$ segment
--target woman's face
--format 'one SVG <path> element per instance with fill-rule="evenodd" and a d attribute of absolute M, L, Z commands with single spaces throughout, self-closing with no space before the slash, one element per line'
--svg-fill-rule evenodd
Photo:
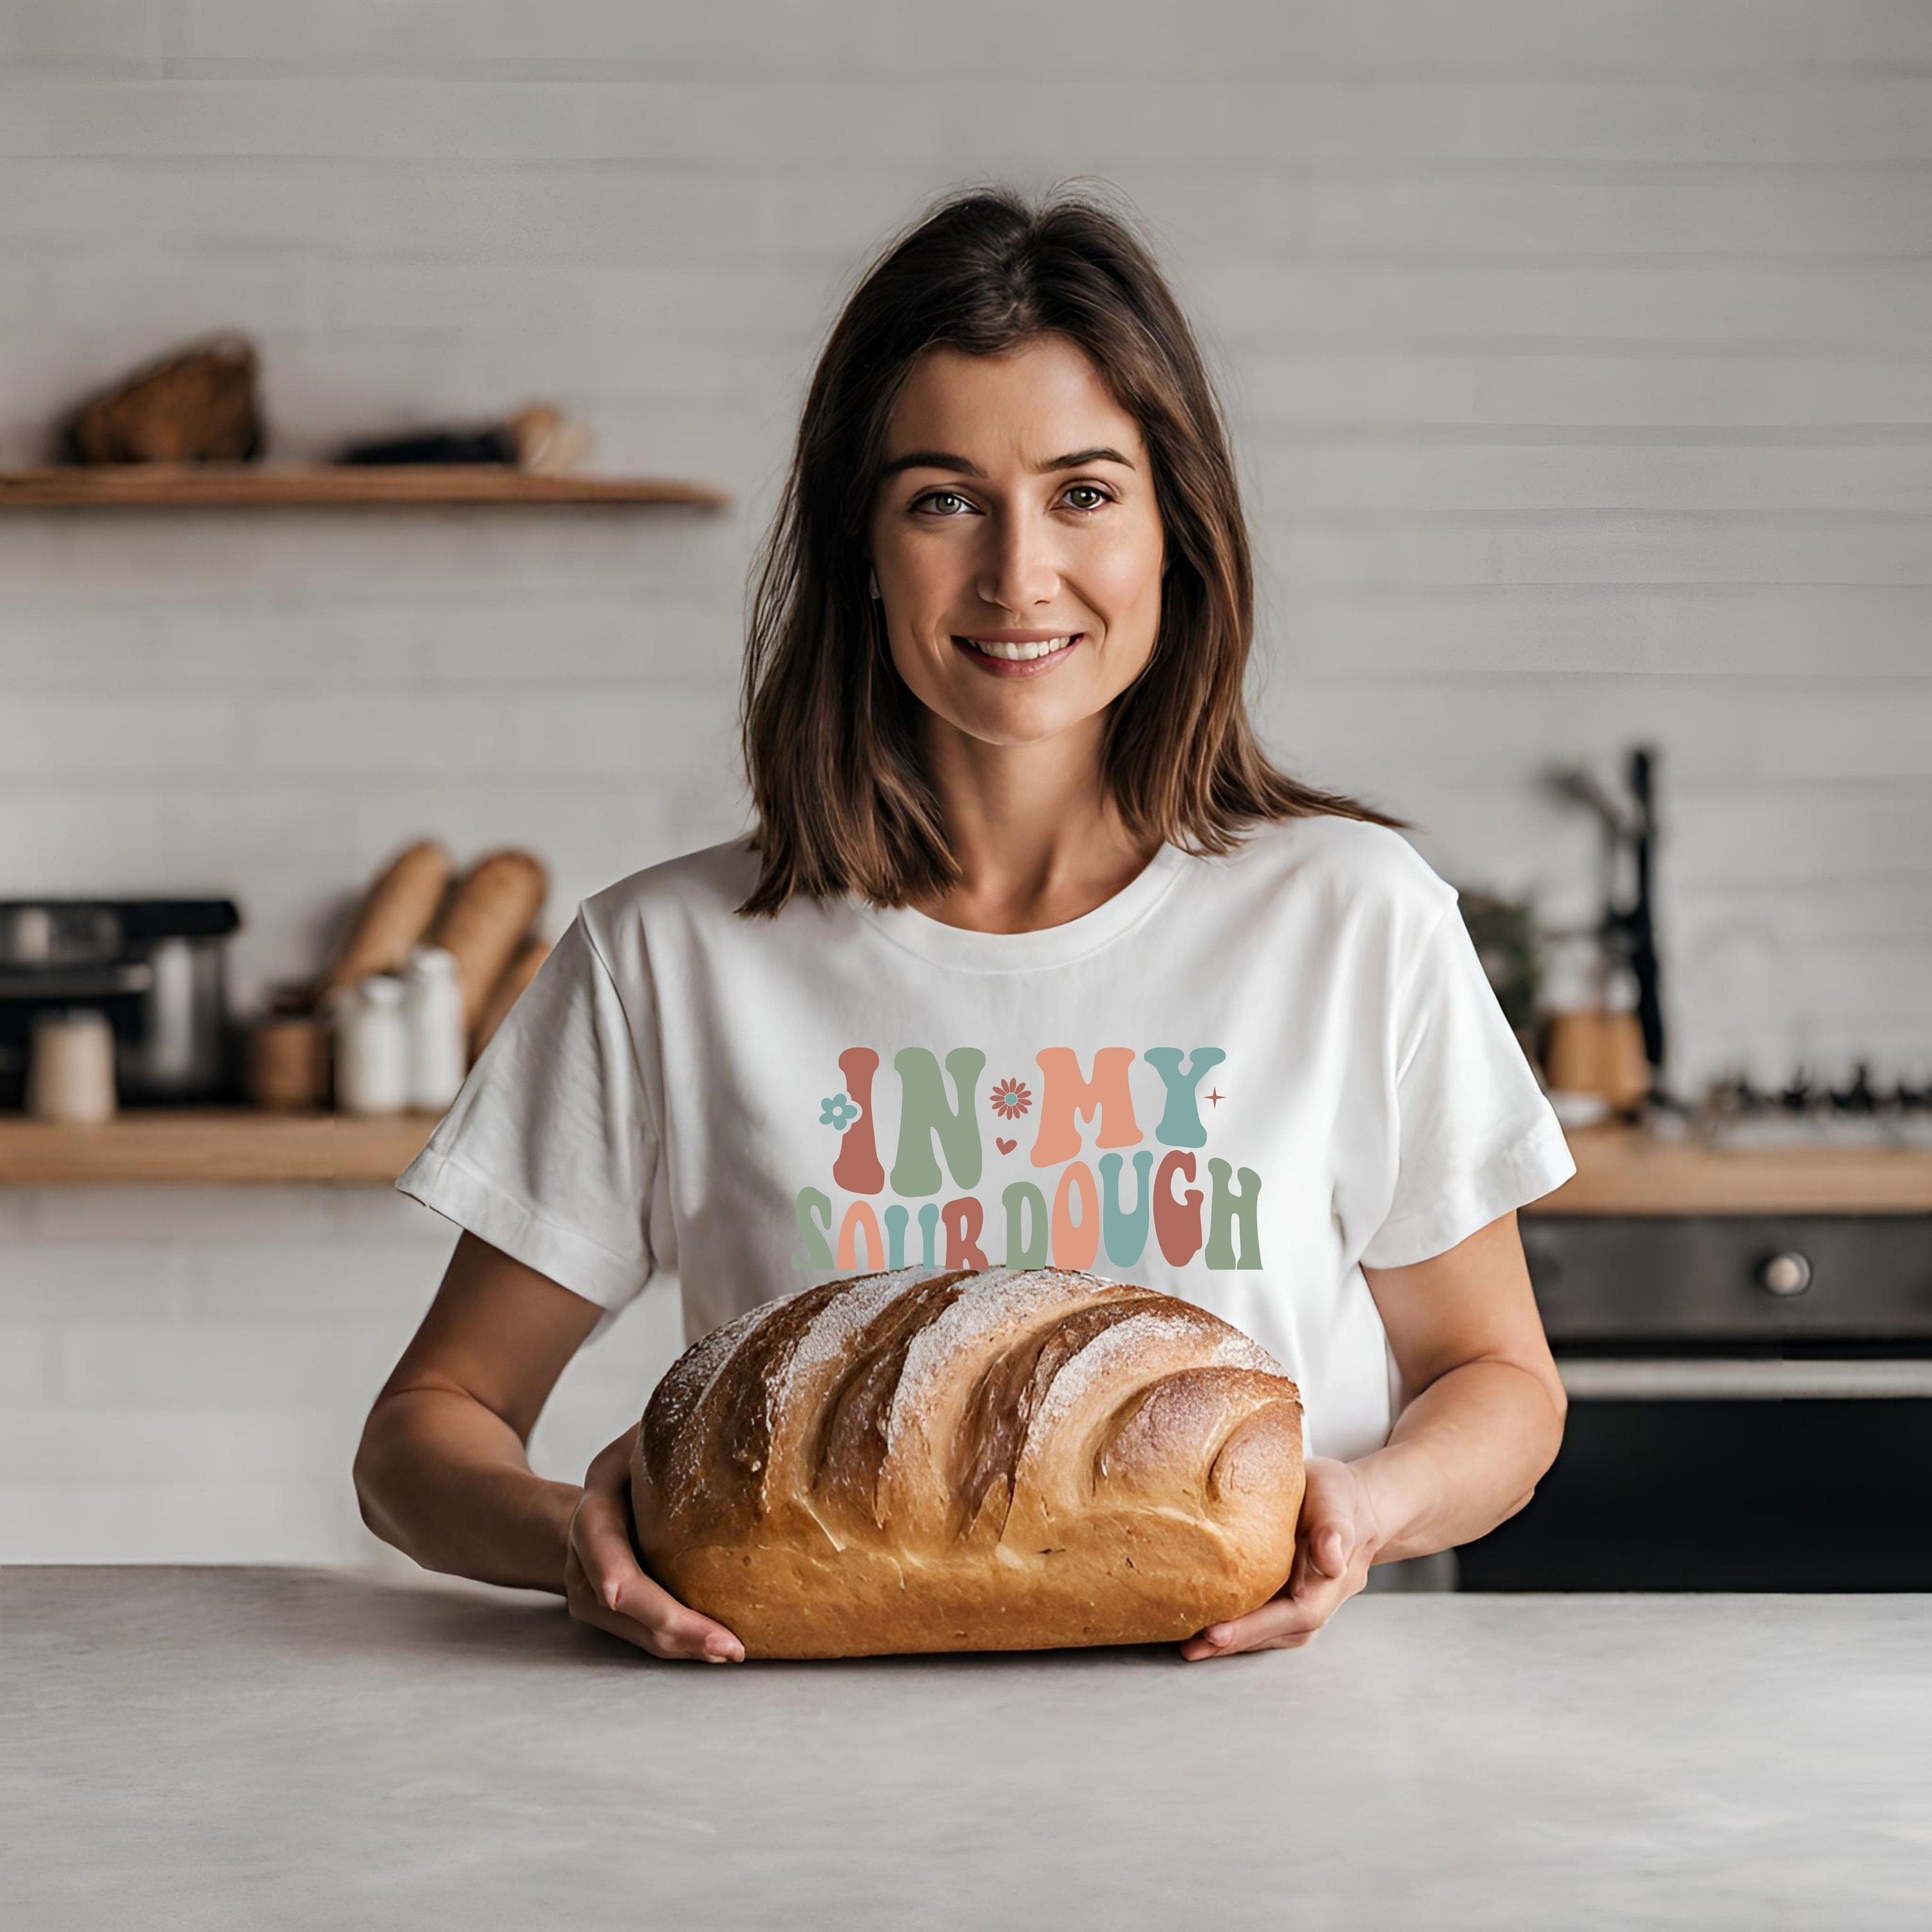
<path fill-rule="evenodd" d="M 1146 450 L 1136 422 L 1112 397 L 1090 358 L 1066 337 L 1048 334 L 991 357 L 935 348 L 916 364 L 893 408 L 868 537 L 895 665 L 929 710 L 977 740 L 1007 746 L 1046 740 L 1102 712 L 1136 679 L 1151 654 L 1160 621 L 1165 543 Z"/>

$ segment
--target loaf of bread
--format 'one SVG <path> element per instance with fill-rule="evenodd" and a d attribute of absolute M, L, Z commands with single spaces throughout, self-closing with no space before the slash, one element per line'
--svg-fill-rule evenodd
<path fill-rule="evenodd" d="M 631 1490 L 639 1546 L 647 1568 L 670 1593 L 734 1630 L 750 1658 L 1046 1648 L 1177 1640 L 1263 1604 L 1288 1577 L 1304 1484 L 1299 1390 L 1266 1351 L 1228 1323 L 1178 1298 L 1081 1271 L 997 1268 L 976 1271 L 913 1269 L 848 1278 L 756 1306 L 688 1348 L 657 1385 L 637 1433 Z"/>
<path fill-rule="evenodd" d="M 371 883 L 336 958 L 320 980 L 316 991 L 317 1004 L 326 1004 L 334 995 L 370 974 L 398 973 L 435 918 L 453 870 L 449 855 L 439 841 L 424 838 L 398 853 Z"/>
<path fill-rule="evenodd" d="M 548 874 L 542 862 L 527 852 L 507 849 L 490 853 L 476 862 L 454 889 L 430 934 L 430 944 L 449 951 L 456 958 L 458 981 L 463 999 L 466 1030 L 474 1031 L 493 991 L 543 904 L 548 889 Z"/>

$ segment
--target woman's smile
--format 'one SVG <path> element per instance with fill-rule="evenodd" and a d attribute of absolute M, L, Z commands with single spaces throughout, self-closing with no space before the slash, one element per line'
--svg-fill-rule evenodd
<path fill-rule="evenodd" d="M 1042 674 L 1064 661 L 1085 636 L 1083 632 L 1000 630 L 952 636 L 953 645 L 985 672 L 1000 677 L 1027 677 Z"/>

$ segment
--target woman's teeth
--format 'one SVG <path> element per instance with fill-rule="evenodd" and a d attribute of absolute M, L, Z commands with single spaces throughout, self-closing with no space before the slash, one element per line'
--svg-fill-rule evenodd
<path fill-rule="evenodd" d="M 1006 643 L 984 641 L 969 638 L 961 640 L 984 654 L 1012 661 L 1030 661 L 1068 646 L 1078 634 L 1072 634 L 1035 643 Z"/>

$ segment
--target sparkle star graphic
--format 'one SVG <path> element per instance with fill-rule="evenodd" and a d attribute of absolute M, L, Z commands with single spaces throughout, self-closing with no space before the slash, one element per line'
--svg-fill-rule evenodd
<path fill-rule="evenodd" d="M 1211 1102 L 1218 1106 L 1219 1102 L 1223 1096 L 1220 1094 L 1217 1090 L 1211 1090 L 1207 1096 Z"/>

